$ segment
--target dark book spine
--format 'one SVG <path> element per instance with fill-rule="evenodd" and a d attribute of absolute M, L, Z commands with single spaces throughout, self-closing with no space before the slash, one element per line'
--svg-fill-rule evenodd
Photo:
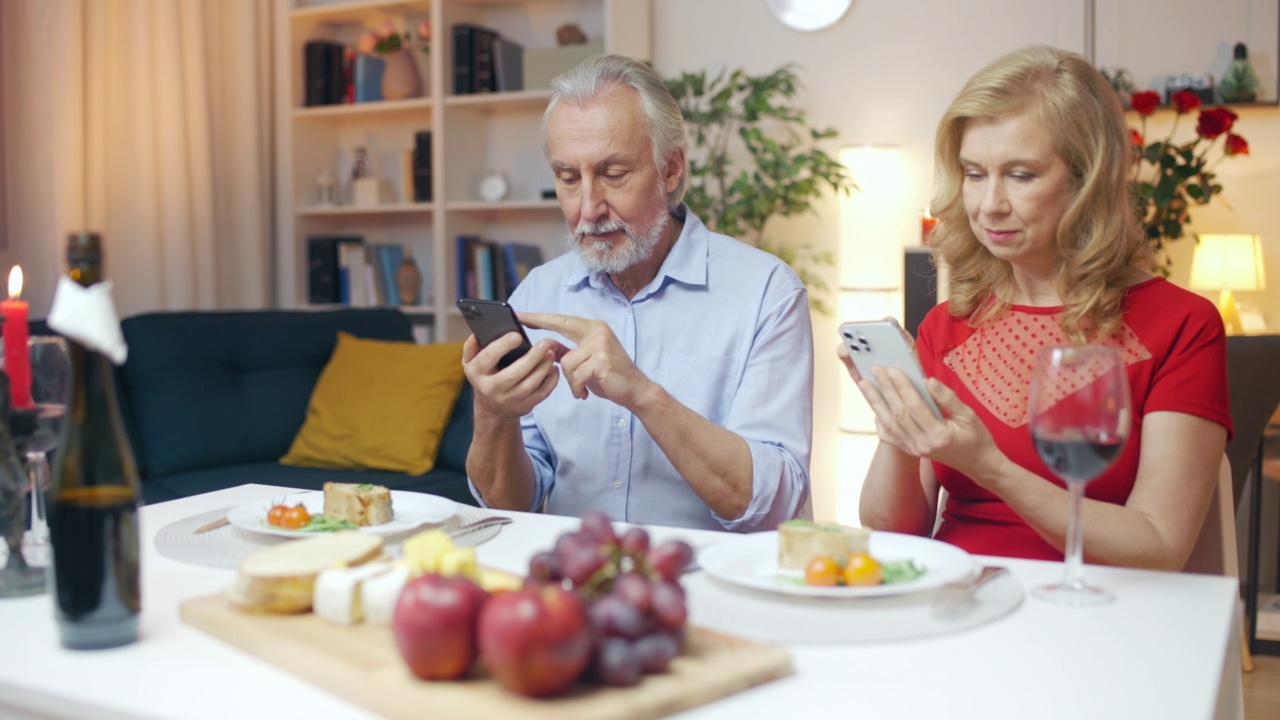
<path fill-rule="evenodd" d="M 327 41 L 310 41 L 304 46 L 304 104 L 308 106 L 339 104 L 343 102 L 346 92 L 344 50 L 342 45 Z"/>
<path fill-rule="evenodd" d="M 494 67 L 494 46 L 498 36 L 496 32 L 481 27 L 474 30 L 474 49 L 472 76 L 474 92 L 481 93 L 492 92 L 496 90 Z"/>
<path fill-rule="evenodd" d="M 474 36 L 474 26 L 459 24 L 453 26 L 454 74 L 454 95 L 470 94 L 474 92 L 472 72 Z"/>
<path fill-rule="evenodd" d="M 415 134 L 415 144 L 413 158 L 413 196 L 415 202 L 430 202 L 432 198 L 432 133 L 428 131 L 420 131 Z"/>
<path fill-rule="evenodd" d="M 339 303 L 337 243 L 335 238 L 310 237 L 307 246 L 308 270 L 308 302 L 315 304 Z"/>

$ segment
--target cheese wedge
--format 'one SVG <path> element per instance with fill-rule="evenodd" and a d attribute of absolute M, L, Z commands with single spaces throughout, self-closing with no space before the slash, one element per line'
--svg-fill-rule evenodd
<path fill-rule="evenodd" d="M 326 569 L 319 574 L 315 583 L 313 601 L 313 611 L 319 616 L 338 624 L 351 625 L 364 621 L 367 613 L 363 596 L 368 583 L 374 578 L 390 572 L 392 568 L 391 562 L 372 562 L 352 567 Z"/>
<path fill-rule="evenodd" d="M 372 577 L 364 581 L 362 597 L 365 623 L 376 625 L 390 625 L 396 604 L 403 588 L 410 578 L 410 570 L 407 565 L 397 562 L 386 572 Z"/>
<path fill-rule="evenodd" d="M 281 614 L 305 612 L 312 607 L 316 577 L 323 571 L 330 568 L 361 565 L 378 557 L 383 550 L 383 539 L 379 536 L 354 532 L 340 532 L 278 544 L 255 552 L 242 561 L 236 581 L 226 592 L 227 599 L 235 606 L 247 612 Z"/>
<path fill-rule="evenodd" d="M 811 521 L 796 519 L 779 524 L 779 543 L 778 566 L 784 569 L 804 569 L 812 559 L 818 556 L 827 556 L 841 560 L 851 552 L 867 552 L 870 530 L 831 523 L 816 523 Z"/>

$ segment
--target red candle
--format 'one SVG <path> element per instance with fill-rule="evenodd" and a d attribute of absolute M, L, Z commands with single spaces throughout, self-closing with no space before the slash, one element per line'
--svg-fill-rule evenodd
<path fill-rule="evenodd" d="M 23 282 L 22 271 L 16 264 L 11 271 L 9 278 L 9 299 L 0 302 L 0 314 L 3 318 L 3 347 L 4 367 L 9 379 L 10 386 L 11 406 L 15 408 L 28 408 L 33 407 L 31 392 L 32 377 L 28 347 L 29 330 L 28 317 L 28 303 L 18 299 L 21 292 Z"/>
<path fill-rule="evenodd" d="M 921 238 L 922 244 L 927 244 L 928 238 L 938 221 L 936 217 L 931 216 L 929 209 L 926 206 L 922 219 L 922 234 Z"/>

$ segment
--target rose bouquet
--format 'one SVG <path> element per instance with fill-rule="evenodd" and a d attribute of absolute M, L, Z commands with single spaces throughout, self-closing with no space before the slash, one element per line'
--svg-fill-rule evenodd
<path fill-rule="evenodd" d="M 1248 154 L 1249 147 L 1246 139 L 1232 131 L 1238 115 L 1225 107 L 1208 107 L 1200 110 L 1193 139 L 1180 144 L 1173 141 L 1182 117 L 1200 108 L 1201 99 L 1189 89 L 1173 93 L 1171 101 L 1176 114 L 1168 136 L 1146 143 L 1147 118 L 1154 114 L 1160 102 L 1160 95 L 1152 91 L 1134 92 L 1129 103 L 1142 119 L 1141 131 L 1129 129 L 1134 148 L 1133 189 L 1137 209 L 1162 270 L 1167 274 L 1168 262 L 1163 243 L 1183 237 L 1183 226 L 1191 221 L 1189 206 L 1206 204 L 1222 191 L 1214 170 L 1224 158 Z"/>
<path fill-rule="evenodd" d="M 422 19 L 413 31 L 399 29 L 390 21 L 383 22 L 376 28 L 362 33 L 357 44 L 358 52 L 365 54 L 390 54 L 403 49 L 418 47 L 426 51 L 429 47 L 431 36 L 430 20 Z"/>

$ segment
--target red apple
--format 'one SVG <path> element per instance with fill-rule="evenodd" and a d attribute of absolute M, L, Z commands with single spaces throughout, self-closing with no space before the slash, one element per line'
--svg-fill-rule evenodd
<path fill-rule="evenodd" d="M 457 679 L 466 674 L 477 657 L 476 632 L 478 619 L 489 594 L 466 577 L 449 577 L 427 574 L 410 581 L 403 589 L 397 601 L 392 618 L 392 633 L 402 656 L 415 676 L 426 680 Z"/>
<path fill-rule="evenodd" d="M 573 592 L 556 585 L 547 584 L 537 587 L 525 587 L 518 591 L 495 593 L 481 610 L 478 631 L 480 654 L 491 672 L 507 690 L 530 697 L 540 697 L 560 692 L 573 684 L 583 672 L 591 657 L 592 643 L 587 612 L 580 598 Z"/>

